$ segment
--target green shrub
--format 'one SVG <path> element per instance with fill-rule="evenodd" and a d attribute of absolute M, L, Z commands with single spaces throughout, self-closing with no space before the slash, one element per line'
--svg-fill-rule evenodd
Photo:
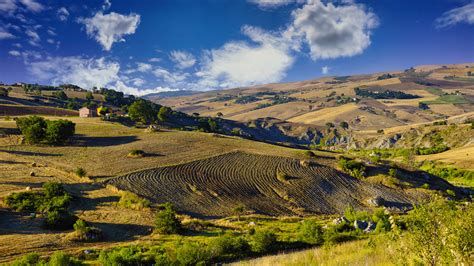
<path fill-rule="evenodd" d="M 99 255 L 99 261 L 100 265 L 105 266 L 124 266 L 147 265 L 151 265 L 153 259 L 149 257 L 144 256 L 142 248 L 137 246 L 129 246 L 131 247 L 126 247 L 109 250 L 102 250 Z"/>
<path fill-rule="evenodd" d="M 363 220 L 368 221 L 370 216 L 369 215 L 366 211 L 356 211 L 352 206 L 348 206 L 344 211 L 344 217 L 350 221 L 350 222 L 354 222 L 356 220 Z"/>
<path fill-rule="evenodd" d="M 456 198 L 456 194 L 455 191 L 451 190 L 452 189 L 447 189 L 446 192 L 446 194 L 454 198 L 455 196 Z"/>
<path fill-rule="evenodd" d="M 47 126 L 45 132 L 45 136 L 46 142 L 50 144 L 57 145 L 63 144 L 69 140 L 73 136 L 75 132 L 75 123 L 68 120 L 56 120 L 50 121 L 46 120 Z"/>
<path fill-rule="evenodd" d="M 424 184 L 420 186 L 421 188 L 426 189 L 430 189 L 430 185 L 428 183 L 424 183 Z"/>
<path fill-rule="evenodd" d="M 182 228 L 182 226 L 181 222 L 178 218 L 176 213 L 171 203 L 167 203 L 165 204 L 164 205 L 164 210 L 159 211 L 156 217 L 155 224 L 155 228 L 159 233 L 164 234 L 175 234 L 180 232 Z"/>
<path fill-rule="evenodd" d="M 31 116 L 25 117 L 17 118 L 16 122 L 17 126 L 22 133 L 24 137 L 26 142 L 30 144 L 35 144 L 39 143 L 44 140 L 45 134 L 45 130 L 47 126 L 44 118 L 37 116 Z"/>
<path fill-rule="evenodd" d="M 120 192 L 121 196 L 119 202 L 118 201 L 118 206 L 134 210 L 141 210 L 145 208 L 149 208 L 151 206 L 151 202 L 149 200 L 142 198 L 135 194 L 127 191 Z"/>
<path fill-rule="evenodd" d="M 211 257 L 210 253 L 206 247 L 199 243 L 187 241 L 181 245 L 176 248 L 176 258 L 180 265 L 190 265 L 207 264 Z"/>
<path fill-rule="evenodd" d="M 226 236 L 221 236 L 212 240 L 209 245 L 209 250 L 213 258 L 225 257 L 236 258 L 250 253 L 250 246 L 247 240 L 243 237 L 235 237 L 228 235 L 224 235 Z"/>
<path fill-rule="evenodd" d="M 84 264 L 77 259 L 61 251 L 55 251 L 51 256 L 49 260 L 48 265 L 55 266 L 77 266 L 82 265 Z"/>
<path fill-rule="evenodd" d="M 64 230 L 72 228 L 76 220 L 76 217 L 65 211 L 51 210 L 46 213 L 46 215 L 45 219 L 43 223 L 43 226 L 49 229 L 56 230 Z"/>
<path fill-rule="evenodd" d="M 253 235 L 250 243 L 252 251 L 258 253 L 265 253 L 270 251 L 274 249 L 277 243 L 277 239 L 275 233 L 269 230 L 258 230 L 260 231 L 256 231 L 254 235 Z"/>
<path fill-rule="evenodd" d="M 47 198 L 51 198 L 65 195 L 66 193 L 61 183 L 55 182 L 47 182 L 43 184 L 44 193 Z"/>
<path fill-rule="evenodd" d="M 27 254 L 16 260 L 11 264 L 14 266 L 26 266 L 35 265 L 44 264 L 44 263 L 41 259 L 39 254 L 32 252 L 34 253 L 31 253 Z"/>
<path fill-rule="evenodd" d="M 450 148 L 445 145 L 437 145 L 437 146 L 426 148 L 417 148 L 414 152 L 418 155 L 427 155 L 440 153 L 446 151 L 450 149 Z"/>
<path fill-rule="evenodd" d="M 415 263 L 421 265 L 471 265 L 474 243 L 474 207 L 472 204 L 466 205 L 458 205 L 440 200 L 433 200 L 429 203 L 424 205 L 416 206 L 412 212 L 406 217 L 407 229 L 402 235 L 400 252 L 400 256 L 407 262 L 407 258 L 416 258 Z"/>
<path fill-rule="evenodd" d="M 393 168 L 390 168 L 388 172 L 389 176 L 393 177 L 397 177 L 397 169 Z"/>
<path fill-rule="evenodd" d="M 143 157 L 145 156 L 145 152 L 143 150 L 135 149 L 133 150 L 131 150 L 128 154 L 127 156 L 130 157 Z"/>
<path fill-rule="evenodd" d="M 285 182 L 284 183 L 288 182 L 288 181 L 290 178 L 287 174 L 282 172 L 278 171 L 276 175 L 277 179 L 281 182 Z"/>
<path fill-rule="evenodd" d="M 323 233 L 322 228 L 316 221 L 312 220 L 304 220 L 298 229 L 299 240 L 308 243 L 308 244 L 317 245 L 321 244 L 323 241 Z"/>
<path fill-rule="evenodd" d="M 375 209 L 372 215 L 372 221 L 377 224 L 375 232 L 385 232 L 390 231 L 391 227 L 391 225 L 389 219 L 389 215 L 386 214 L 383 208 L 379 208 Z"/>
<path fill-rule="evenodd" d="M 40 212 L 45 212 L 53 210 L 65 211 L 68 206 L 71 200 L 71 196 L 65 192 L 61 184 L 53 182 L 48 182 L 43 185 L 44 192 L 26 192 L 12 193 L 6 197 L 5 202 L 9 207 L 17 211 Z"/>
<path fill-rule="evenodd" d="M 75 169 L 75 172 L 76 176 L 81 177 L 85 177 L 87 174 L 86 170 L 80 167 L 79 167 Z"/>
<path fill-rule="evenodd" d="M 96 241 L 101 239 L 102 237 L 102 232 L 99 228 L 88 226 L 86 222 L 80 219 L 79 219 L 73 224 L 74 231 L 71 235 L 70 239 L 76 241 Z"/>
<path fill-rule="evenodd" d="M 349 159 L 343 157 L 339 159 L 339 165 L 342 170 L 348 173 L 352 176 L 356 178 L 361 178 L 365 176 L 365 168 L 364 164 L 355 160 Z"/>

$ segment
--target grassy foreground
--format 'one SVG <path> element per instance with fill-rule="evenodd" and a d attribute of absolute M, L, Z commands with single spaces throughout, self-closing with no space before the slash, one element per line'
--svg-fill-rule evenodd
<path fill-rule="evenodd" d="M 334 246 L 326 247 L 322 247 L 301 251 L 284 254 L 273 255 L 256 259 L 234 263 L 232 265 L 236 266 L 241 265 L 259 265 L 264 266 L 269 265 L 325 265 L 329 266 L 336 265 L 395 265 L 390 253 L 383 244 L 385 239 L 383 238 L 374 239 L 366 239 L 342 243 Z"/>

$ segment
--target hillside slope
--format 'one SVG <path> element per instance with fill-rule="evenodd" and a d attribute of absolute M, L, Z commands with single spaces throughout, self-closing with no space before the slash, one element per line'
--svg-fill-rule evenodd
<path fill-rule="evenodd" d="M 377 196 L 384 198 L 386 207 L 404 208 L 415 202 L 417 193 L 398 190 L 365 182 L 342 173 L 331 167 L 331 160 L 325 159 L 319 159 L 311 162 L 309 166 L 302 166 L 299 160 L 290 158 L 252 154 L 240 152 L 233 152 L 183 164 L 140 171 L 109 179 L 106 183 L 123 190 L 128 190 L 159 203 L 172 202 L 181 211 L 196 216 L 222 216 L 231 215 L 236 207 L 243 204 L 248 211 L 261 214 L 275 215 L 333 214 L 342 212 L 346 207 L 351 205 L 357 208 L 364 208 L 368 206 L 367 200 Z M 277 177 L 277 173 L 284 173 L 288 177 L 284 180 Z"/>

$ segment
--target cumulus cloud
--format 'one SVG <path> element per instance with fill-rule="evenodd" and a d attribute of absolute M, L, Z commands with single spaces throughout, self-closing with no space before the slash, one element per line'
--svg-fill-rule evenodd
<path fill-rule="evenodd" d="M 110 51 L 114 42 L 126 41 L 122 38 L 126 35 L 134 34 L 140 22 L 140 15 L 132 13 L 129 15 L 124 15 L 113 12 L 109 14 L 103 14 L 102 12 L 98 12 L 92 17 L 79 19 L 79 22 L 84 24 L 86 28 L 86 32 L 89 37 L 93 38 L 100 43 L 105 51 Z"/>
<path fill-rule="evenodd" d="M 8 13 L 15 11 L 18 7 L 17 6 L 17 1 L 15 0 L 0 0 L 0 11 Z"/>
<path fill-rule="evenodd" d="M 8 55 L 17 56 L 21 56 L 21 52 L 14 50 L 12 50 L 8 52 L 10 54 Z"/>
<path fill-rule="evenodd" d="M 83 88 L 101 87 L 105 87 L 121 91 L 125 93 L 139 96 L 152 93 L 172 90 L 167 87 L 158 87 L 150 89 L 142 89 L 136 88 L 143 85 L 145 81 L 139 78 L 135 78 L 131 79 L 125 76 L 120 73 L 120 65 L 118 62 L 104 58 L 88 58 L 77 56 L 69 57 L 49 57 L 44 60 L 35 60 L 29 61 L 27 65 L 29 73 L 35 78 L 41 81 L 46 81 L 54 85 L 69 83 L 75 84 Z M 133 86 L 127 85 L 129 81 Z"/>
<path fill-rule="evenodd" d="M 68 18 L 70 14 L 68 10 L 66 9 L 68 8 L 62 7 L 60 8 L 59 8 L 57 12 L 58 18 L 62 21 L 66 21 Z"/>
<path fill-rule="evenodd" d="M 321 73 L 325 75 L 329 73 L 330 67 L 328 66 L 323 66 L 321 69 Z"/>
<path fill-rule="evenodd" d="M 139 86 L 139 87 L 146 83 L 145 80 L 144 80 L 140 78 L 134 78 L 130 80 L 133 85 L 135 86 Z"/>
<path fill-rule="evenodd" d="M 194 56 L 190 53 L 183 51 L 171 51 L 169 56 L 171 60 L 175 63 L 177 67 L 181 69 L 185 69 L 193 66 L 196 62 L 196 60 Z"/>
<path fill-rule="evenodd" d="M 155 63 L 162 61 L 160 60 L 162 59 L 158 58 L 154 57 L 156 58 L 151 58 L 147 61 Z"/>
<path fill-rule="evenodd" d="M 196 75 L 201 78 L 200 83 L 203 86 L 217 86 L 225 88 L 231 87 L 252 85 L 262 83 L 275 82 L 280 80 L 285 76 L 286 70 L 293 64 L 294 59 L 290 54 L 289 47 L 283 42 L 278 42 L 279 38 L 258 28 L 248 26 L 243 28 L 243 33 L 251 38 L 253 43 L 235 41 L 226 43 L 223 47 L 205 52 L 201 69 Z"/>
<path fill-rule="evenodd" d="M 165 82 L 165 83 L 173 86 L 177 86 L 178 85 L 189 77 L 189 73 L 175 72 L 171 72 L 167 70 L 164 68 L 159 67 L 153 70 L 153 74 L 158 78 Z"/>
<path fill-rule="evenodd" d="M 16 38 L 16 37 L 5 29 L 1 27 L 0 28 L 0 40 L 7 39 L 12 39 Z"/>
<path fill-rule="evenodd" d="M 435 24 L 437 28 L 443 28 L 452 26 L 456 24 L 461 23 L 474 24 L 474 2 L 471 2 L 471 3 L 461 7 L 457 8 L 455 8 L 446 12 L 440 17 L 436 19 Z"/>
<path fill-rule="evenodd" d="M 330 2 L 325 4 L 318 0 L 314 0 L 300 8 L 297 9 L 292 12 L 293 21 L 292 25 L 288 28 L 285 34 L 294 38 L 300 38 L 309 48 L 311 56 L 313 60 L 353 56 L 361 53 L 370 45 L 372 30 L 378 26 L 378 19 L 376 15 L 370 11 L 366 10 L 365 6 L 358 4 L 345 4 L 337 6 Z"/>
<path fill-rule="evenodd" d="M 26 35 L 30 38 L 28 42 L 29 42 L 30 45 L 35 46 L 39 46 L 39 43 L 41 39 L 38 33 L 32 29 L 27 29 L 25 32 Z"/>
<path fill-rule="evenodd" d="M 34 0 L 20 0 L 21 3 L 29 10 L 33 12 L 40 12 L 44 10 L 45 9 L 43 5 L 39 3 Z"/>
<path fill-rule="evenodd" d="M 111 4 L 110 0 L 105 0 L 102 6 L 102 8 L 104 11 L 109 9 L 110 8 L 112 4 Z"/>
<path fill-rule="evenodd" d="M 137 71 L 142 72 L 147 72 L 151 70 L 152 69 L 152 65 L 144 63 L 137 63 Z"/>

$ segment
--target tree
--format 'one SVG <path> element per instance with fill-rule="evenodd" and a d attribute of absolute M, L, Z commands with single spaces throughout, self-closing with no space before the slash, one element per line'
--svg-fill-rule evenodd
<path fill-rule="evenodd" d="M 171 203 L 168 203 L 164 204 L 164 210 L 159 211 L 156 217 L 155 224 L 155 228 L 159 233 L 166 234 L 175 234 L 180 232 L 182 227 L 181 222 L 178 218 L 176 213 Z"/>
<path fill-rule="evenodd" d="M 55 92 L 54 91 L 53 96 L 56 98 L 60 100 L 64 100 L 64 101 L 68 99 L 68 97 L 64 91 L 62 90 L 60 90 Z"/>
<path fill-rule="evenodd" d="M 154 106 L 151 102 L 141 99 L 140 99 L 136 101 L 128 108 L 129 115 L 132 120 L 136 122 L 140 122 L 144 124 L 147 124 L 153 122 L 156 113 L 154 107 Z"/>
<path fill-rule="evenodd" d="M 17 126 L 22 133 L 25 138 L 26 142 L 30 144 L 35 144 L 40 142 L 44 139 L 46 126 L 46 122 L 44 118 L 37 116 L 31 116 L 27 117 L 18 118 L 16 121 Z"/>
<path fill-rule="evenodd" d="M 72 122 L 68 120 L 61 120 L 63 119 L 59 120 L 46 121 L 47 126 L 45 132 L 45 136 L 46 140 L 49 144 L 60 145 L 58 144 L 63 144 L 66 142 L 74 135 L 75 131 L 75 123 Z"/>
<path fill-rule="evenodd" d="M 86 94 L 86 96 L 85 96 L 88 101 L 90 101 L 94 99 L 93 93 L 90 91 L 89 90 Z"/>
<path fill-rule="evenodd" d="M 299 227 L 298 231 L 300 240 L 313 245 L 320 244 L 323 242 L 323 231 L 321 225 L 319 225 L 316 221 L 312 220 L 304 220 L 300 226 Z"/>
<path fill-rule="evenodd" d="M 163 106 L 159 109 L 158 113 L 157 118 L 158 116 L 158 120 L 163 122 L 168 120 L 172 112 L 171 108 L 164 106 Z"/>
<path fill-rule="evenodd" d="M 240 204 L 232 210 L 237 216 L 238 220 L 239 221 L 240 221 L 240 217 L 245 211 L 245 205 L 241 204 Z"/>
<path fill-rule="evenodd" d="M 347 122 L 343 121 L 341 122 L 339 123 L 341 124 L 339 124 L 341 128 L 346 129 L 350 128 L 349 127 L 349 124 Z"/>
<path fill-rule="evenodd" d="M 9 89 L 4 88 L 0 88 L 0 96 L 4 97 L 8 97 L 9 93 Z"/>
<path fill-rule="evenodd" d="M 326 125 L 326 127 L 331 128 L 335 127 L 334 126 L 334 124 L 330 122 L 327 122 Z"/>
<path fill-rule="evenodd" d="M 426 103 L 422 102 L 419 102 L 418 107 L 420 108 L 418 109 L 425 110 L 429 109 L 429 107 Z"/>

